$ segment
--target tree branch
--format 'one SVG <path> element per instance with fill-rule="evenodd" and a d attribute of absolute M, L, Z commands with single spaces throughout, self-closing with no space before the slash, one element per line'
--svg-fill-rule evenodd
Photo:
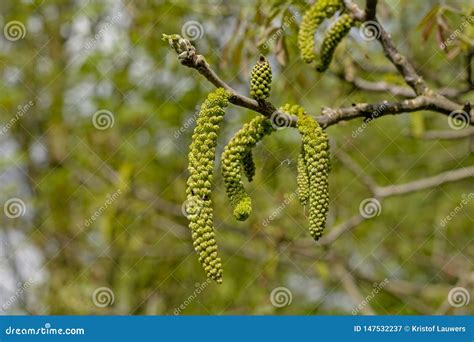
<path fill-rule="evenodd" d="M 341 121 L 354 119 L 359 117 L 370 118 L 372 119 L 386 115 L 398 114 L 423 110 L 429 110 L 447 115 L 456 110 L 462 110 L 462 106 L 441 96 L 435 95 L 421 95 L 417 97 L 399 102 L 384 102 L 372 104 L 362 103 L 357 104 L 351 107 L 344 107 L 336 109 L 325 107 L 322 110 L 322 116 L 318 116 L 316 119 L 323 128 L 333 125 Z M 203 56 L 196 53 L 195 47 L 190 44 L 190 42 L 174 34 L 184 46 L 177 47 L 170 42 L 170 44 L 175 50 L 181 63 L 186 66 L 195 69 L 209 81 L 217 87 L 221 87 L 227 90 L 231 95 L 230 102 L 238 106 L 244 107 L 269 117 L 285 117 L 291 126 L 296 126 L 297 118 L 276 110 L 275 106 L 269 102 L 265 101 L 258 102 L 239 93 L 221 79 L 212 69 Z M 471 124 L 474 124 L 474 120 L 471 120 Z"/>
<path fill-rule="evenodd" d="M 375 198 L 379 200 L 382 200 L 387 197 L 406 194 L 439 186 L 444 184 L 461 180 L 468 178 L 474 177 L 474 166 L 447 171 L 434 176 L 421 179 L 403 184 L 387 186 L 372 186 L 372 193 Z M 352 230 L 366 220 L 359 212 L 346 221 L 330 229 L 327 235 L 326 235 L 318 242 L 323 246 L 329 246 L 342 235 Z M 351 166 L 351 170 L 355 170 L 357 167 L 357 174 L 361 171 L 360 167 Z"/>
<path fill-rule="evenodd" d="M 412 192 L 424 190 L 430 188 L 437 187 L 444 184 L 457 181 L 468 178 L 474 177 L 474 166 L 463 168 L 447 171 L 439 174 L 435 176 L 429 177 L 403 184 L 380 187 L 375 190 L 375 195 L 382 198 L 390 196 L 401 195 Z"/>
<path fill-rule="evenodd" d="M 377 0 L 367 0 L 366 3 L 365 16 L 366 20 L 372 20 L 375 18 L 376 14 Z"/>
<path fill-rule="evenodd" d="M 472 75 L 472 61 L 474 54 L 474 48 L 471 47 L 467 54 L 466 59 L 466 68 L 465 66 L 466 72 L 466 80 L 468 87 L 469 91 L 470 90 L 474 89 L 474 81 Z"/>
<path fill-rule="evenodd" d="M 385 101 L 373 104 L 363 103 L 354 104 L 352 107 L 346 107 L 335 109 L 324 107 L 322 111 L 324 115 L 317 118 L 319 123 L 324 127 L 335 124 L 340 121 L 350 120 L 359 117 L 363 117 L 371 120 L 383 116 L 423 110 L 429 110 L 447 115 L 457 110 L 462 110 L 463 107 L 441 96 L 426 96 L 422 95 L 411 99 L 404 100 L 400 102 L 391 102 Z M 470 123 L 474 125 L 474 120 L 471 119 Z"/>
<path fill-rule="evenodd" d="M 365 218 L 360 215 L 361 214 L 356 214 L 350 218 L 346 221 L 328 230 L 328 234 L 322 237 L 319 242 L 323 246 L 329 246 L 342 235 L 349 231 L 350 231 L 360 224 L 365 221 Z"/>
<path fill-rule="evenodd" d="M 461 139 L 474 136 L 474 127 L 469 127 L 469 128 L 457 131 L 455 130 L 431 130 L 424 133 L 421 137 L 422 140 L 454 140 Z"/>

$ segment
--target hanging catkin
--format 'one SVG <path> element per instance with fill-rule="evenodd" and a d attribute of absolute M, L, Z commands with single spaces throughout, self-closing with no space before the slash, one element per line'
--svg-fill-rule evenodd
<path fill-rule="evenodd" d="M 325 227 L 327 213 L 329 206 L 328 179 L 330 170 L 329 149 L 329 145 L 327 136 L 314 118 L 304 113 L 304 108 L 294 105 L 285 105 L 281 110 L 290 114 L 298 117 L 297 126 L 299 132 L 302 138 L 303 158 L 309 182 L 309 230 L 312 237 L 316 240 L 320 238 Z"/>
<path fill-rule="evenodd" d="M 260 140 L 265 136 L 275 131 L 269 120 L 263 116 L 258 116 L 242 127 L 233 137 L 226 146 L 222 155 L 222 173 L 228 197 L 233 208 L 233 216 L 238 220 L 246 220 L 250 214 L 252 209 L 251 204 L 251 200 L 244 188 L 242 180 L 242 175 L 243 159 Z"/>
<path fill-rule="evenodd" d="M 255 175 L 255 164 L 253 158 L 252 150 L 249 150 L 244 153 L 242 160 L 243 171 L 249 182 L 252 182 L 253 178 Z"/>
<path fill-rule="evenodd" d="M 298 197 L 301 204 L 306 205 L 308 201 L 309 197 L 309 182 L 308 175 L 304 158 L 304 149 L 302 145 L 297 161 L 297 173 Z"/>
<path fill-rule="evenodd" d="M 187 188 L 186 210 L 193 241 L 194 247 L 199 256 L 199 260 L 203 267 L 208 277 L 214 280 L 218 283 L 222 283 L 222 266 L 221 261 L 217 254 L 217 246 L 214 234 L 212 201 L 211 200 L 211 190 L 213 182 L 213 172 L 218 132 L 225 113 L 224 109 L 228 104 L 229 95 L 223 88 L 219 88 L 210 94 L 201 107 L 190 145 Z"/>
<path fill-rule="evenodd" d="M 316 0 L 315 4 L 310 7 L 305 13 L 298 33 L 298 45 L 302 59 L 307 63 L 311 63 L 316 59 L 315 48 L 315 34 L 317 29 L 324 20 L 324 19 L 332 17 L 343 5 L 342 0 Z"/>
<path fill-rule="evenodd" d="M 317 71 L 323 72 L 328 68 L 330 64 L 335 50 L 338 45 L 341 41 L 348 33 L 355 23 L 355 20 L 348 14 L 343 14 L 326 32 L 320 51 L 320 58 L 319 63 L 316 67 Z"/>

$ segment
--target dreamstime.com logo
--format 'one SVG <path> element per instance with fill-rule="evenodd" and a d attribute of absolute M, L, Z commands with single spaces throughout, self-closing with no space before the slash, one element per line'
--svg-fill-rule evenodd
<path fill-rule="evenodd" d="M 359 207 L 359 211 L 362 217 L 367 218 L 372 218 L 381 214 L 382 208 L 381 203 L 375 198 L 369 198 L 365 199 L 361 202 Z"/>
<path fill-rule="evenodd" d="M 440 225 L 443 227 L 445 227 L 449 221 L 450 221 L 467 205 L 470 201 L 474 199 L 474 193 L 469 193 L 468 195 L 464 194 L 461 196 L 463 197 L 461 201 L 446 217 L 441 220 Z"/>
<path fill-rule="evenodd" d="M 44 327 L 36 328 L 17 328 L 10 326 L 5 329 L 5 334 L 8 335 L 85 335 L 85 329 L 81 328 L 53 328 L 50 323 L 44 323 Z"/>
<path fill-rule="evenodd" d="M 185 301 L 181 304 L 173 311 L 174 315 L 180 315 L 180 313 L 196 299 L 212 282 L 211 279 L 207 278 L 205 282 L 201 283 L 197 283 L 195 284 L 195 288 L 192 294 L 187 297 Z"/>
<path fill-rule="evenodd" d="M 262 46 L 264 49 L 268 49 L 269 45 L 283 35 L 284 32 L 289 28 L 292 23 L 296 22 L 297 18 L 298 18 L 298 14 L 295 13 L 294 15 L 288 18 L 285 18 L 280 28 L 273 33 L 265 42 Z"/>
<path fill-rule="evenodd" d="M 198 106 L 195 107 L 195 111 L 192 117 L 188 118 L 180 128 L 175 131 L 173 135 L 177 140 L 184 132 L 185 134 L 186 130 L 190 128 L 197 120 L 199 116 L 200 108 L 199 104 Z"/>
<path fill-rule="evenodd" d="M 448 124 L 451 128 L 455 130 L 460 130 L 465 129 L 470 126 L 471 121 L 470 114 L 465 111 L 461 110 L 456 110 L 452 112 L 451 112 L 448 117 Z"/>
<path fill-rule="evenodd" d="M 468 305 L 470 301 L 470 296 L 469 292 L 466 288 L 462 287 L 456 287 L 452 289 L 451 289 L 448 294 L 448 301 L 450 305 L 457 308 Z"/>
<path fill-rule="evenodd" d="M 19 198 L 10 198 L 5 202 L 4 207 L 4 212 L 7 217 L 12 218 L 18 218 L 25 215 L 26 213 L 26 205 L 24 201 Z"/>
<path fill-rule="evenodd" d="M 112 306 L 113 305 L 115 301 L 115 297 L 114 293 L 111 288 L 105 287 L 99 287 L 93 292 L 92 296 L 92 300 L 95 306 L 99 307 L 100 308 L 104 308 L 108 306 Z"/>
<path fill-rule="evenodd" d="M 474 22 L 474 16 L 465 16 L 459 27 L 453 32 L 450 35 L 446 40 L 440 43 L 440 48 L 444 50 L 448 46 L 452 43 L 452 41 L 456 39 L 459 35 L 461 35 L 468 26 L 469 24 L 473 24 Z"/>
<path fill-rule="evenodd" d="M 0 136 L 6 134 L 23 116 L 24 115 L 34 106 L 34 102 L 30 100 L 29 102 L 24 105 L 18 105 L 17 110 L 14 117 L 11 118 L 5 125 L 0 128 Z"/>
<path fill-rule="evenodd" d="M 270 119 L 272 127 L 276 130 L 282 130 L 282 129 L 290 127 L 292 119 L 290 114 L 284 113 L 283 113 L 276 111 L 271 115 Z"/>
<path fill-rule="evenodd" d="M 270 295 L 270 300 L 271 304 L 275 307 L 280 308 L 291 305 L 292 301 L 292 293 L 288 288 L 284 287 L 278 287 L 274 289 L 273 289 Z"/>
<path fill-rule="evenodd" d="M 384 101 L 381 105 L 377 107 L 375 111 L 368 117 L 364 120 L 363 124 L 359 126 L 352 132 L 352 136 L 354 139 L 365 130 L 370 122 L 380 116 L 384 111 L 387 107 L 388 102 Z"/>
<path fill-rule="evenodd" d="M 190 198 L 183 202 L 181 210 L 183 215 L 188 218 L 194 215 L 198 215 L 201 210 L 203 205 L 203 202 L 199 197 L 195 196 Z"/>
<path fill-rule="evenodd" d="M 373 284 L 373 288 L 371 292 L 366 296 L 364 300 L 355 307 L 352 311 L 352 315 L 356 315 L 368 305 L 374 298 L 389 282 L 390 281 L 386 278 L 381 282 L 379 283 L 377 282 Z"/>
<path fill-rule="evenodd" d="M 198 40 L 203 37 L 204 33 L 204 29 L 201 23 L 197 21 L 193 20 L 189 21 L 187 21 L 182 27 L 181 33 L 182 33 L 183 38 L 190 40 L 188 41 L 193 41 Z"/>
<path fill-rule="evenodd" d="M 262 223 L 265 227 L 269 225 L 269 223 L 278 217 L 281 213 L 297 196 L 297 191 L 293 193 L 286 197 L 282 204 L 279 206 L 274 210 L 272 212 L 266 219 L 264 219 Z M 286 164 L 286 159 L 279 164 L 281 165 Z M 287 160 L 290 162 L 292 161 Z"/>
<path fill-rule="evenodd" d="M 33 279 L 29 279 L 23 283 L 19 283 L 16 290 L 12 296 L 2 305 L 1 310 L 1 311 L 5 311 L 12 307 L 22 296 L 25 292 L 33 283 Z"/>
<path fill-rule="evenodd" d="M 105 201 L 102 206 L 99 207 L 89 218 L 85 220 L 84 225 L 86 227 L 88 227 L 100 217 L 103 213 L 108 208 L 112 205 L 122 193 L 122 189 L 118 189 L 118 190 L 111 194 L 107 194 L 107 197 Z"/>
<path fill-rule="evenodd" d="M 3 31 L 5 39 L 6 39 L 13 42 L 13 41 L 17 41 L 25 38 L 27 32 L 25 26 L 22 22 L 14 20 L 15 21 L 10 21 L 4 26 L 4 30 Z"/>
<path fill-rule="evenodd" d="M 381 32 L 381 28 L 379 23 L 375 21 L 366 21 L 360 26 L 359 33 L 363 40 L 368 41 L 372 41 L 380 38 Z"/>
<path fill-rule="evenodd" d="M 108 17 L 106 18 L 105 22 L 101 27 L 99 31 L 95 34 L 93 38 L 92 38 L 86 42 L 85 47 L 86 49 L 90 49 L 100 40 L 104 37 L 108 30 L 120 20 L 122 16 L 121 12 L 116 13 L 112 18 Z"/>
<path fill-rule="evenodd" d="M 94 113 L 92 117 L 92 123 L 95 128 L 99 130 L 105 130 L 109 128 L 113 127 L 115 120 L 113 113 L 107 110 L 103 109 L 101 109 Z"/>

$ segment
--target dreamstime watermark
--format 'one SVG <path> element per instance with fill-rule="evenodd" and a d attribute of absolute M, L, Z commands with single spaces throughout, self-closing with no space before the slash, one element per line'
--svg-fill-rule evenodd
<path fill-rule="evenodd" d="M 354 139 L 365 130 L 370 122 L 380 116 L 384 111 L 387 107 L 388 102 L 384 101 L 380 106 L 378 106 L 372 114 L 364 120 L 363 124 L 359 126 L 354 130 L 352 132 L 352 136 Z"/>
<path fill-rule="evenodd" d="M 122 16 L 121 12 L 116 13 L 112 18 L 108 17 L 107 17 L 105 22 L 94 36 L 94 37 L 90 39 L 86 42 L 85 47 L 88 50 L 92 48 L 98 41 L 102 39 L 108 30 L 120 20 Z"/>
<path fill-rule="evenodd" d="M 25 26 L 22 22 L 15 20 L 6 23 L 3 30 L 5 39 L 6 39 L 13 42 L 25 38 L 27 32 Z"/>
<path fill-rule="evenodd" d="M 114 293 L 111 288 L 105 287 L 99 287 L 93 292 L 92 296 L 92 300 L 95 306 L 99 307 L 100 308 L 104 308 L 108 306 L 112 306 L 113 305 L 115 301 L 115 297 Z"/>
<path fill-rule="evenodd" d="M 265 227 L 269 225 L 270 222 L 277 218 L 286 207 L 298 196 L 298 192 L 297 191 L 292 193 L 288 196 L 286 196 L 282 204 L 277 207 L 266 219 L 264 219 L 262 223 Z"/>
<path fill-rule="evenodd" d="M 270 300 L 271 304 L 275 307 L 280 308 L 291 305 L 292 301 L 292 293 L 288 288 L 284 287 L 277 287 L 272 290 L 272 291 L 270 295 Z"/>
<path fill-rule="evenodd" d="M 17 328 L 10 326 L 5 329 L 5 334 L 8 335 L 85 335 L 85 328 L 53 328 L 50 323 L 45 323 L 43 327 L 37 328 Z"/>
<path fill-rule="evenodd" d="M 443 227 L 457 215 L 470 201 L 474 199 L 474 193 L 469 193 L 468 195 L 464 194 L 462 195 L 462 199 L 460 203 L 445 217 L 441 220 L 440 225 Z"/>
<path fill-rule="evenodd" d="M 18 218 L 25 215 L 26 213 L 26 205 L 25 203 L 22 199 L 14 197 L 16 198 L 11 198 L 7 200 L 4 204 L 4 212 L 7 217 L 12 218 Z"/>
<path fill-rule="evenodd" d="M 283 35 L 283 34 L 290 26 L 293 23 L 297 20 L 298 16 L 299 15 L 295 13 L 293 16 L 285 18 L 280 28 L 275 31 L 263 44 L 262 46 L 264 49 L 268 49 L 269 45 Z"/>
<path fill-rule="evenodd" d="M 201 210 L 203 205 L 203 201 L 197 196 L 194 196 L 189 198 L 183 202 L 181 210 L 183 215 L 188 218 L 199 214 Z"/>
<path fill-rule="evenodd" d="M 359 207 L 359 211 L 362 217 L 367 218 L 372 218 L 376 216 L 379 216 L 382 210 L 382 207 L 380 202 L 375 198 L 369 198 L 365 199 L 361 202 Z"/>
<path fill-rule="evenodd" d="M 195 284 L 195 288 L 192 294 L 187 297 L 184 302 L 177 307 L 174 311 L 174 315 L 180 315 L 180 313 L 196 299 L 208 286 L 212 281 L 208 278 L 205 282 L 201 283 L 197 283 Z"/>
<path fill-rule="evenodd" d="M 470 296 L 469 292 L 466 288 L 462 287 L 455 287 L 450 290 L 448 294 L 448 301 L 450 305 L 457 308 L 468 305 L 470 301 Z"/>
<path fill-rule="evenodd" d="M 107 194 L 105 202 L 87 219 L 85 221 L 83 226 L 88 227 L 99 218 L 116 199 L 122 194 L 122 190 L 118 188 L 118 190 L 111 194 Z"/>
<path fill-rule="evenodd" d="M 461 110 L 456 110 L 452 112 L 451 112 L 448 117 L 448 124 L 451 128 L 455 130 L 460 130 L 465 129 L 470 126 L 471 120 L 470 114 L 465 111 Z"/>
<path fill-rule="evenodd" d="M 189 40 L 190 41 L 194 41 L 199 39 L 203 37 L 204 33 L 204 29 L 201 23 L 197 21 L 193 20 L 189 21 L 187 21 L 182 27 L 181 33 L 184 38 Z"/>
<path fill-rule="evenodd" d="M 356 306 L 352 311 L 352 315 L 356 315 L 368 305 L 374 298 L 389 282 L 390 281 L 386 278 L 381 282 L 379 283 L 377 282 L 373 284 L 373 288 L 371 292 L 365 297 L 363 301 Z"/>
<path fill-rule="evenodd" d="M 173 136 L 177 139 L 183 134 L 185 133 L 187 129 L 196 122 L 198 117 L 199 117 L 200 107 L 201 106 L 196 106 L 195 111 L 192 117 L 188 118 L 181 127 L 174 132 Z"/>
<path fill-rule="evenodd" d="M 465 31 L 464 30 L 469 26 L 467 25 L 474 23 L 474 16 L 465 16 L 464 19 L 455 31 L 452 32 L 448 38 L 444 41 L 439 44 L 440 48 L 444 50 L 448 46 L 461 34 Z"/>
<path fill-rule="evenodd" d="M 0 136 L 1 136 L 7 133 L 18 121 L 24 115 L 36 104 L 34 102 L 30 100 L 30 101 L 23 105 L 18 105 L 16 115 L 10 119 L 5 125 L 0 128 Z"/>
<path fill-rule="evenodd" d="M 17 286 L 16 290 L 12 296 L 2 305 L 1 310 L 4 311 L 8 310 L 11 306 L 21 298 L 23 294 L 33 283 L 32 279 L 31 278 L 29 279 L 23 283 L 19 283 Z"/>
<path fill-rule="evenodd" d="M 381 29 L 380 24 L 376 21 L 367 21 L 363 23 L 362 24 L 359 29 L 359 33 L 363 40 L 368 41 L 372 41 L 380 38 L 381 33 Z"/>
<path fill-rule="evenodd" d="M 109 128 L 113 127 L 115 120 L 113 113 L 107 110 L 103 109 L 101 109 L 94 113 L 92 117 L 92 123 L 95 128 L 99 130 L 105 130 Z"/>
<path fill-rule="evenodd" d="M 271 115 L 270 119 L 272 127 L 276 130 L 280 130 L 291 126 L 292 118 L 289 114 L 276 111 Z"/>

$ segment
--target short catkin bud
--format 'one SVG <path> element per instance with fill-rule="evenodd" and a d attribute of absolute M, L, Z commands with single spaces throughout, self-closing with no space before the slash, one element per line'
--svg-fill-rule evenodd
<path fill-rule="evenodd" d="M 298 117 L 297 126 L 299 132 L 302 138 L 303 158 L 307 176 L 309 183 L 309 230 L 312 237 L 316 240 L 320 238 L 325 227 L 327 214 L 329 206 L 328 178 L 330 170 L 329 147 L 328 137 L 313 117 L 304 113 L 304 108 L 297 106 L 285 105 L 281 110 L 290 114 Z M 298 166 L 298 171 L 300 170 L 300 166 Z"/>
<path fill-rule="evenodd" d="M 319 72 L 326 71 L 330 64 L 335 50 L 338 45 L 347 34 L 354 25 L 356 21 L 348 14 L 344 14 L 325 32 L 325 37 L 321 46 L 320 57 L 319 63 L 316 68 Z"/>
<path fill-rule="evenodd" d="M 244 160 L 250 153 L 252 148 L 265 136 L 271 134 L 274 130 L 269 120 L 263 116 L 258 116 L 245 125 L 234 135 L 225 148 L 222 155 L 222 164 L 221 169 L 226 191 L 233 209 L 233 216 L 238 220 L 243 221 L 247 219 L 252 211 L 251 200 L 243 185 L 242 178 L 242 169 L 245 169 Z M 247 177 L 250 175 L 247 172 Z"/>
<path fill-rule="evenodd" d="M 259 101 L 265 100 L 270 94 L 272 77 L 272 73 L 270 65 L 264 56 L 260 55 L 259 59 L 253 68 L 251 73 L 250 88 L 250 93 L 251 97 Z"/>
<path fill-rule="evenodd" d="M 298 34 L 298 45 L 302 59 L 307 63 L 311 63 L 316 59 L 315 48 L 315 35 L 316 31 L 324 19 L 332 17 L 343 5 L 342 0 L 318 0 L 305 12 Z"/>
<path fill-rule="evenodd" d="M 218 133 L 223 119 L 230 95 L 222 88 L 210 93 L 201 107 L 190 145 L 187 187 L 186 213 L 189 221 L 194 247 L 199 256 L 199 260 L 209 278 L 213 279 L 218 283 L 222 283 L 222 263 L 217 254 L 217 246 L 214 231 L 212 202 L 210 197 L 213 180 L 213 172 Z"/>

